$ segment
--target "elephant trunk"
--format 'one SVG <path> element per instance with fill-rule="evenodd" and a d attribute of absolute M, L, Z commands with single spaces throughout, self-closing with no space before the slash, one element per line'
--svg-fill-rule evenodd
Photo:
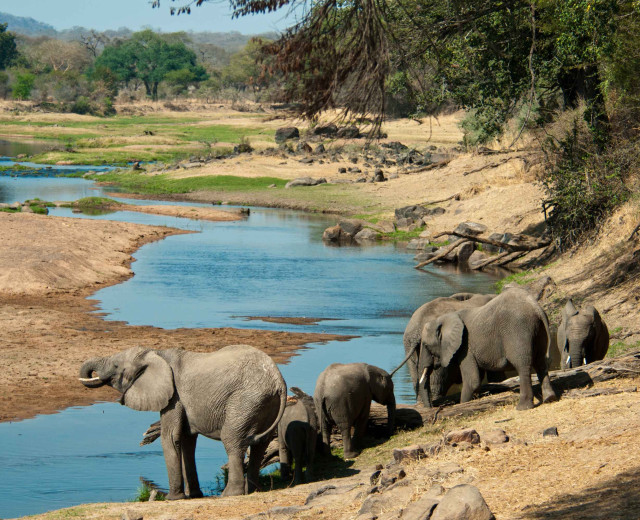
<path fill-rule="evenodd" d="M 392 435 L 395 427 L 395 423 L 396 405 L 395 398 L 393 395 L 387 405 L 388 421 L 388 431 L 390 437 Z"/>
<path fill-rule="evenodd" d="M 105 373 L 106 358 L 94 358 L 84 363 L 80 368 L 79 381 L 85 386 L 89 388 L 97 388 L 106 384 L 109 379 Z M 95 372 L 96 376 L 92 376 Z"/>

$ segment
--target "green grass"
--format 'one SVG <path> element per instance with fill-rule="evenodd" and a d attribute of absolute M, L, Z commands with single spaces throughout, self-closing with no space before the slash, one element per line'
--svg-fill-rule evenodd
<path fill-rule="evenodd" d="M 267 190 L 270 185 L 274 184 L 279 188 L 283 188 L 287 181 L 273 177 L 264 177 L 248 178 L 228 175 L 212 176 L 202 176 L 177 179 L 173 179 L 167 175 L 148 176 L 130 172 L 128 173 L 114 173 L 89 177 L 96 181 L 114 183 L 130 192 L 149 194 L 177 194 L 203 190 L 226 191 L 256 191 Z"/>
<path fill-rule="evenodd" d="M 152 489 L 151 487 L 146 484 L 142 484 L 137 490 L 137 494 L 133 500 L 133 502 L 148 502 Z M 159 492 L 156 496 L 155 501 L 165 501 L 165 494 Z"/>
<path fill-rule="evenodd" d="M 517 273 L 514 273 L 498 281 L 494 286 L 496 293 L 501 293 L 505 285 L 512 283 L 516 283 L 520 285 L 524 285 L 531 282 L 535 280 L 536 278 L 535 272 L 531 270 L 532 271 L 525 271 Z"/>
<path fill-rule="evenodd" d="M 397 230 L 391 233 L 381 233 L 382 238 L 386 240 L 399 241 L 406 241 L 410 240 L 414 238 L 418 238 L 421 233 L 425 230 L 425 226 L 422 226 L 412 231 L 407 231 Z"/>
<path fill-rule="evenodd" d="M 640 348 L 640 341 L 633 343 L 628 344 L 622 341 L 617 341 L 613 343 L 610 343 L 609 348 L 606 355 L 607 358 L 611 358 L 619 356 L 629 351 Z"/>
<path fill-rule="evenodd" d="M 110 198 L 104 197 L 84 197 L 86 198 L 79 199 L 72 204 L 72 206 L 82 208 L 98 208 L 103 207 L 118 206 L 122 205 L 122 204 Z"/>

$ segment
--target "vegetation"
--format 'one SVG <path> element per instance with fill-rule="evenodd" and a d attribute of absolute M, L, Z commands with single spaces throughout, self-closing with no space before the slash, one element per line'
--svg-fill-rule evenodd
<path fill-rule="evenodd" d="M 148 502 L 152 491 L 152 488 L 148 484 L 144 483 L 138 488 L 136 496 L 133 500 L 135 502 Z M 158 492 L 155 499 L 157 501 L 164 501 L 166 497 L 165 493 Z"/>

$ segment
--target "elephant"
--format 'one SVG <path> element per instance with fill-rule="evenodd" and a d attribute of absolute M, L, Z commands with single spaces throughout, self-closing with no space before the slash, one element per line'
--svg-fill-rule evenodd
<path fill-rule="evenodd" d="M 446 395 L 447 391 L 452 385 L 461 383 L 459 371 L 454 367 L 449 368 L 443 367 L 434 370 L 430 377 L 430 390 L 418 381 L 417 367 L 420 351 L 422 330 L 427 322 L 443 314 L 463 309 L 481 306 L 492 300 L 495 296 L 490 294 L 456 293 L 449 297 L 440 297 L 425 303 L 414 312 L 404 332 L 403 340 L 406 358 L 393 372 L 392 375 L 407 361 L 410 375 L 414 385 L 414 390 L 419 401 L 425 406 L 431 406 L 427 395 L 430 391 L 432 401 L 442 398 Z"/>
<path fill-rule="evenodd" d="M 557 345 L 561 355 L 562 369 L 571 368 L 605 358 L 609 345 L 609 330 L 596 309 L 590 305 L 578 310 L 570 298 L 562 311 L 562 319 L 557 332 Z"/>
<path fill-rule="evenodd" d="M 169 482 L 168 499 L 177 499 L 202 497 L 195 466 L 195 448 L 198 434 L 222 441 L 229 458 L 228 482 L 222 495 L 240 495 L 255 489 L 262 460 L 271 436 L 285 410 L 287 389 L 283 377 L 274 362 L 264 353 L 249 345 L 231 345 L 211 353 L 189 352 L 179 348 L 158 350 L 134 347 L 111 356 L 91 359 L 84 363 L 80 370 L 80 380 L 86 387 L 93 388 L 107 385 L 122 393 L 120 403 L 136 410 L 160 412 L 161 438 Z M 246 484 L 244 477 L 244 456 L 250 446 L 250 452 Z"/>
<path fill-rule="evenodd" d="M 278 439 L 281 477 L 285 480 L 289 480 L 291 460 L 294 464 L 294 481 L 296 485 L 303 483 L 303 467 L 307 467 L 304 475 L 308 483 L 312 478 L 312 467 L 316 449 L 318 429 L 318 422 L 313 398 L 296 387 L 291 387 L 291 391 L 295 396 L 294 402 L 288 402 L 281 420 L 278 425 Z"/>
<path fill-rule="evenodd" d="M 372 399 L 381 404 L 387 406 L 389 434 L 394 430 L 396 405 L 393 382 L 389 373 L 382 369 L 365 363 L 355 363 L 345 364 L 335 363 L 330 365 L 319 375 L 314 392 L 314 401 L 319 420 L 324 451 L 330 452 L 331 427 L 334 423 L 342 433 L 345 459 L 357 457 L 357 451 L 366 430 Z M 355 430 L 351 436 L 351 427 Z"/>
<path fill-rule="evenodd" d="M 546 356 L 550 341 L 549 324 L 546 314 L 534 298 L 521 288 L 510 288 L 480 307 L 469 308 L 445 314 L 429 321 L 424 326 L 421 339 L 422 344 L 418 366 L 421 373 L 421 381 L 426 380 L 426 388 L 430 387 L 429 380 L 431 372 L 439 367 L 459 366 L 462 378 L 461 402 L 468 402 L 480 386 L 484 371 L 502 371 L 514 367 L 520 378 L 520 398 L 516 409 L 521 410 L 533 408 L 533 394 L 531 380 L 531 367 L 535 369 L 542 387 L 542 402 L 549 402 L 557 399 L 549 378 L 546 363 Z"/>

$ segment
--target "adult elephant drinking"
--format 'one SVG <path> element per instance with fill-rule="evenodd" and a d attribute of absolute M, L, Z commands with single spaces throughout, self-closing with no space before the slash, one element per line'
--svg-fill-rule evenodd
<path fill-rule="evenodd" d="M 228 483 L 222 495 L 240 495 L 255 489 L 261 462 L 272 433 L 283 414 L 286 402 L 286 385 L 275 363 L 264 353 L 248 345 L 232 345 L 212 353 L 193 353 L 181 349 L 153 350 L 135 347 L 108 357 L 91 359 L 83 364 L 80 370 L 80 381 L 86 386 L 92 388 L 108 385 L 122 393 L 120 403 L 136 410 L 161 412 L 161 439 L 169 480 L 169 499 L 202 497 L 194 462 L 197 434 L 222 441 L 229 458 Z M 243 463 L 246 451 L 251 448 L 245 484 Z"/>
<path fill-rule="evenodd" d="M 417 398 L 424 406 L 431 407 L 431 401 L 444 397 L 451 385 L 461 383 L 459 371 L 454 367 L 450 369 L 443 367 L 433 370 L 430 379 L 430 386 L 426 386 L 424 378 L 419 379 L 418 368 L 418 361 L 421 350 L 421 341 L 422 331 L 426 323 L 444 314 L 462 309 L 479 307 L 492 300 L 496 296 L 489 294 L 458 293 L 448 297 L 440 297 L 425 303 L 414 312 L 405 330 L 403 340 L 406 359 L 391 373 L 394 374 L 406 361 Z"/>

